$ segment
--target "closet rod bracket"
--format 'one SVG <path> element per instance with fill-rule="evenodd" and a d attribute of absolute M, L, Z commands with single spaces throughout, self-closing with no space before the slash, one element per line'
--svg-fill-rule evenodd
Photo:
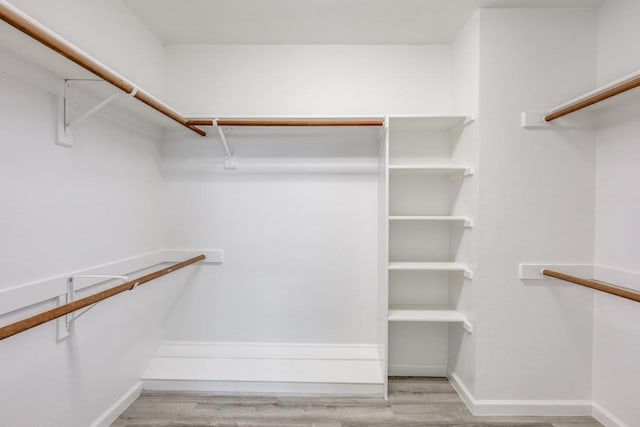
<path fill-rule="evenodd" d="M 590 111 L 583 111 L 580 113 L 571 117 L 564 117 L 551 122 L 546 121 L 545 118 L 550 112 L 530 111 L 521 113 L 521 127 L 528 130 L 550 130 L 573 129 L 583 129 L 596 126 L 597 124 L 597 118 L 594 112 Z"/>
<path fill-rule="evenodd" d="M 118 93 L 112 94 L 72 120 L 71 121 L 70 114 L 69 95 L 67 91 L 71 86 L 73 82 L 79 81 L 88 82 L 95 82 L 104 83 L 104 80 L 98 79 L 65 79 L 63 96 L 60 96 L 58 100 L 58 107 L 57 144 L 62 146 L 69 147 L 73 146 L 73 129 L 105 107 L 117 99 L 123 96 L 130 96 L 134 97 L 138 91 L 138 87 L 133 87 L 132 91 L 128 94 Z"/>
<path fill-rule="evenodd" d="M 89 279 L 97 279 L 112 280 L 117 279 L 127 283 L 129 276 L 119 275 L 75 275 L 69 277 L 67 280 L 66 294 L 60 295 L 58 298 L 58 305 L 67 304 L 73 302 L 76 298 L 75 280 L 80 278 Z M 60 341 L 70 336 L 73 332 L 75 321 L 97 305 L 97 303 L 87 307 L 80 311 L 76 311 L 58 319 L 57 324 L 57 340 Z"/>
<path fill-rule="evenodd" d="M 218 119 L 213 119 L 213 126 L 217 129 L 218 135 L 222 145 L 225 152 L 224 165 L 224 169 L 237 169 L 237 164 L 233 147 L 227 140 L 224 133 L 223 129 L 218 125 Z"/>

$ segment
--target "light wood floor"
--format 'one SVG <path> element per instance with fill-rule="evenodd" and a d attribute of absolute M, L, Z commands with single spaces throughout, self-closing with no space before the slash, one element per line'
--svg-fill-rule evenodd
<path fill-rule="evenodd" d="M 420 426 L 437 427 L 501 427 L 516 426 L 539 427 L 602 427 L 591 417 L 473 417 L 447 380 L 443 378 L 393 378 L 390 382 L 390 396 L 388 401 L 372 398 L 309 397 L 273 396 L 254 397 L 240 396 L 201 396 L 178 394 L 144 394 L 125 411 L 111 427 L 135 427 L 152 426 L 175 427 L 237 427 L 244 426 L 267 427 L 281 426 L 286 427 L 416 427 Z"/>

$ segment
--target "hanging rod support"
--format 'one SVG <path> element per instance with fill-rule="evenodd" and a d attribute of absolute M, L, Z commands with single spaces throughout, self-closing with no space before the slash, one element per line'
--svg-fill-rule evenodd
<path fill-rule="evenodd" d="M 0 19 L 40 43 L 119 89 L 128 94 L 135 90 L 135 86 L 130 82 L 54 32 L 5 0 L 0 0 Z M 141 90 L 133 95 L 137 100 L 202 137 L 206 136 L 206 132 L 194 126 L 187 123 L 187 119 L 183 117 L 174 110 L 144 91 Z M 71 146 L 70 138 L 65 138 L 63 130 L 59 126 L 58 131 L 58 144 Z"/>
<path fill-rule="evenodd" d="M 206 260 L 206 255 L 201 254 L 184 261 L 174 264 L 169 267 L 149 273 L 132 281 L 127 281 L 121 284 L 96 293 L 45 311 L 5 326 L 0 326 L 0 341 L 48 322 L 62 317 L 124 292 L 129 291 L 136 285 L 141 285 L 147 283 L 171 273 L 196 263 Z"/>
<path fill-rule="evenodd" d="M 90 279 L 100 279 L 111 280 L 118 279 L 127 282 L 130 276 L 122 275 L 75 275 L 69 277 L 67 280 L 67 287 L 65 295 L 60 296 L 59 301 L 59 305 L 72 303 L 76 298 L 75 280 L 83 278 Z M 70 313 L 65 316 L 58 319 L 57 329 L 58 335 L 58 341 L 62 340 L 70 336 L 73 332 L 73 328 L 75 321 L 97 305 L 99 303 L 97 302 L 81 310 Z"/>
<path fill-rule="evenodd" d="M 381 127 L 380 136 L 380 144 L 378 154 L 378 156 L 381 156 L 385 148 L 389 131 L 389 118 L 387 115 L 383 120 L 383 126 Z"/>
<path fill-rule="evenodd" d="M 214 127 L 216 127 L 220 140 L 225 151 L 224 168 L 227 169 L 236 169 L 237 165 L 235 157 L 232 148 L 228 142 L 221 127 L 218 124 L 218 120 L 213 118 L 213 123 Z"/>
<path fill-rule="evenodd" d="M 71 121 L 69 115 L 69 106 L 67 89 L 71 86 L 71 83 L 76 81 L 91 82 L 98 82 L 103 83 L 106 81 L 99 79 L 65 79 L 64 94 L 59 104 L 58 125 L 59 130 L 57 144 L 69 147 L 73 146 L 73 136 L 72 129 L 75 128 L 83 122 L 114 101 L 124 95 L 123 93 L 116 93 L 108 97 L 94 106 L 78 117 Z M 128 96 L 135 97 L 138 92 L 138 88 L 134 86 Z"/>
<path fill-rule="evenodd" d="M 97 104 L 86 112 L 74 120 L 65 124 L 67 129 L 71 128 L 76 127 L 101 109 L 105 107 L 116 99 L 123 95 L 116 93 Z M 68 110 L 65 107 L 65 115 Z M 65 101 L 66 103 L 66 96 Z"/>

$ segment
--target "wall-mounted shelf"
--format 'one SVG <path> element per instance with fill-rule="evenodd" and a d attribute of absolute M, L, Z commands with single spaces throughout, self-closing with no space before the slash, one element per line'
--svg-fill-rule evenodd
<path fill-rule="evenodd" d="M 459 176 L 468 176 L 473 175 L 473 170 L 471 167 L 463 166 L 441 165 L 425 165 L 403 164 L 396 164 L 394 165 L 389 165 L 389 171 L 391 175 L 402 174 L 438 175 Z"/>
<path fill-rule="evenodd" d="M 59 63 L 59 57 L 52 61 L 47 60 L 53 55 L 65 57 L 69 64 L 73 63 L 75 68 L 80 68 L 86 71 L 81 73 L 85 75 L 89 74 L 90 78 L 97 77 L 113 86 L 119 93 L 123 93 L 145 109 L 155 110 L 154 114 L 158 114 L 200 136 L 207 136 L 204 131 L 188 123 L 186 118 L 152 95 L 117 73 L 65 39 L 17 8 L 2 0 L 0 4 L 0 19 L 32 39 L 34 41 L 28 44 L 26 55 L 20 48 L 20 56 L 30 57 L 35 53 L 37 59 L 34 63 L 42 65 L 44 69 L 53 71 L 52 63 Z M 63 123 L 67 135 L 62 135 L 61 145 L 70 145 L 70 129 L 67 123 Z M 116 99 L 115 94 L 111 96 L 96 106 L 100 108 Z M 66 73 L 60 77 L 66 79 L 73 77 Z M 19 43 L 25 46 L 24 37 L 20 37 Z M 39 44 L 46 46 L 50 50 L 44 50 Z M 11 34 L 8 39 L 11 40 L 15 34 Z M 0 31 L 5 32 L 5 26 Z M 64 69 L 69 68 L 66 63 Z M 93 108 L 90 112 L 95 112 Z M 74 70 L 73 74 L 78 72 Z"/>
<path fill-rule="evenodd" d="M 466 116 L 397 116 L 389 118 L 389 125 L 391 129 L 398 130 L 450 130 L 458 128 L 473 120 L 472 116 Z"/>
<path fill-rule="evenodd" d="M 400 216 L 397 215 L 393 216 L 388 216 L 389 221 L 432 221 L 436 222 L 440 221 L 447 222 L 462 222 L 466 228 L 470 228 L 474 225 L 472 219 L 464 216 L 430 216 L 426 215 L 424 216 L 418 215 Z"/>
<path fill-rule="evenodd" d="M 462 314 L 451 307 L 447 306 L 431 305 L 392 305 L 389 310 L 388 317 L 388 321 L 409 322 L 465 322 L 465 318 Z"/>
<path fill-rule="evenodd" d="M 400 270 L 407 271 L 449 271 L 453 272 L 458 271 L 463 272 L 466 278 L 473 279 L 473 273 L 465 265 L 454 262 L 389 262 L 388 267 L 389 271 L 396 271 Z"/>
<path fill-rule="evenodd" d="M 521 124 L 523 128 L 530 129 L 547 129 L 571 127 L 580 127 L 593 126 L 597 121 L 594 116 L 585 116 L 581 119 L 568 121 L 564 120 L 555 123 L 555 127 L 552 122 L 559 119 L 600 103 L 609 99 L 640 87 L 640 70 L 630 74 L 577 97 L 560 105 L 556 106 L 545 112 L 523 112 L 521 118 Z M 603 107 L 609 105 L 608 102 L 600 105 Z"/>

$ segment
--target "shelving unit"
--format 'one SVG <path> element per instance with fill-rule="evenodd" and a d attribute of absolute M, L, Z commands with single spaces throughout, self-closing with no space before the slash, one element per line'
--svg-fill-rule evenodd
<path fill-rule="evenodd" d="M 473 226 L 473 218 L 462 209 L 469 204 L 460 200 L 461 189 L 474 172 L 473 163 L 462 163 L 455 152 L 460 151 L 456 144 L 471 118 L 465 116 L 421 117 L 389 117 L 386 164 L 386 174 L 388 181 L 386 222 L 388 235 L 387 261 L 388 297 L 387 316 L 389 340 L 388 375 L 420 375 L 429 374 L 446 375 L 449 327 L 458 328 L 461 323 L 466 331 L 471 331 L 472 327 L 453 296 L 452 288 L 469 285 L 474 273 L 459 257 L 457 252 L 460 239 Z M 443 367 L 434 372 L 433 366 Z"/>

